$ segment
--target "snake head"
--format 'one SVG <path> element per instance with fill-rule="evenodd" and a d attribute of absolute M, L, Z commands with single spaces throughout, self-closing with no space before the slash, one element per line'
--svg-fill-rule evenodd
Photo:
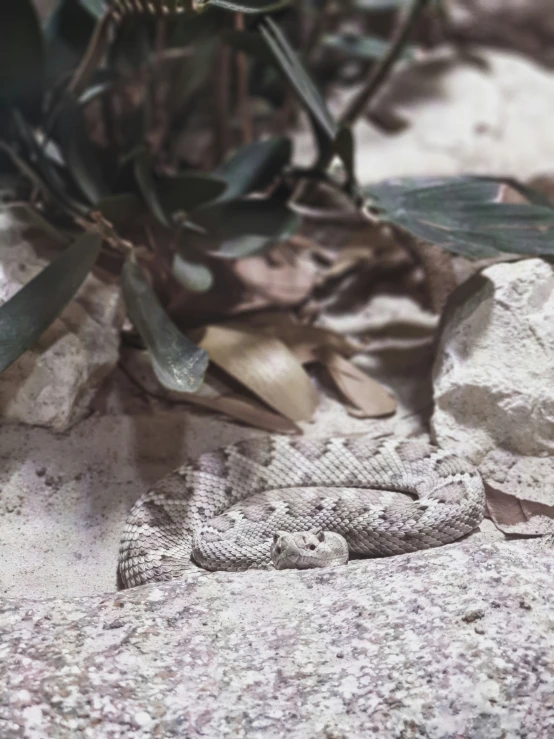
<path fill-rule="evenodd" d="M 342 536 L 333 532 L 325 532 L 321 530 L 315 530 L 294 533 L 279 531 L 274 534 L 271 550 L 271 558 L 276 569 L 305 569 L 318 568 L 345 564 L 348 560 L 348 545 Z"/>

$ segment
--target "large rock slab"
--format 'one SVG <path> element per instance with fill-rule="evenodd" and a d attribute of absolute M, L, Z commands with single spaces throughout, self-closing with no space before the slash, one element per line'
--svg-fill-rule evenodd
<path fill-rule="evenodd" d="M 531 542 L 484 544 L 478 534 L 459 544 L 417 554 L 356 563 L 320 571 L 193 574 L 177 582 L 88 598 L 2 601 L 0 612 L 0 734 L 4 739 L 86 737 L 109 739 L 132 737 L 226 737 L 256 739 L 366 739 L 369 735 L 387 739 L 543 739 L 554 734 L 554 551 Z"/>
<path fill-rule="evenodd" d="M 491 266 L 469 280 L 452 295 L 444 319 L 434 369 L 434 408 L 432 430 L 437 444 L 466 456 L 479 467 L 485 479 L 520 497 L 554 505 L 554 361 L 554 266 L 539 258 Z"/>

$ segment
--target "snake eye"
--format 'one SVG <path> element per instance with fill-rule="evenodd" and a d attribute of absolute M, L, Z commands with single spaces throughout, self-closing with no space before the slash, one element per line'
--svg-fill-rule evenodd
<path fill-rule="evenodd" d="M 313 551 L 314 549 L 315 551 L 316 546 L 315 544 L 311 544 L 310 546 L 309 544 L 309 549 Z"/>

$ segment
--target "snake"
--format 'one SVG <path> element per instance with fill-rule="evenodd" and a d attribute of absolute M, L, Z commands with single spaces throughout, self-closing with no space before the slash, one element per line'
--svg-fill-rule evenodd
<path fill-rule="evenodd" d="M 126 588 L 178 578 L 191 571 L 243 571 L 253 569 L 300 569 L 338 566 L 354 558 L 371 558 L 408 554 L 453 542 L 476 529 L 486 513 L 484 485 L 479 472 L 468 460 L 419 439 L 372 439 L 365 436 L 318 438 L 274 436 L 238 442 L 216 451 L 202 454 L 164 477 L 136 501 L 127 518 L 120 544 L 118 568 L 120 587 Z"/>

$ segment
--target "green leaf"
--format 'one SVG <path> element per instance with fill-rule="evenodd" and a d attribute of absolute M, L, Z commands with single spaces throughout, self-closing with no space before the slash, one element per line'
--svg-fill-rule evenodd
<path fill-rule="evenodd" d="M 40 24 L 33 3 L 29 0 L 2 0 L 0 27 L 0 110 L 5 107 L 15 107 L 24 112 L 31 120 L 36 121 L 40 116 L 44 79 L 44 52 Z"/>
<path fill-rule="evenodd" d="M 267 187 L 283 170 L 290 162 L 292 154 L 292 143 L 288 137 L 274 137 L 269 139 L 252 143 L 242 147 L 214 171 L 214 174 L 227 182 L 227 188 L 220 198 L 219 202 L 236 199 L 255 191 L 260 191 Z"/>
<path fill-rule="evenodd" d="M 208 7 L 215 7 L 230 11 L 248 14 L 253 14 L 268 13 L 276 11 L 290 5 L 291 0 L 209 0 L 204 4 Z"/>
<path fill-rule="evenodd" d="M 136 195 L 132 193 L 119 193 L 121 194 L 111 195 L 99 201 L 95 207 L 109 222 L 118 227 L 121 227 L 135 223 L 141 219 L 144 214 L 144 206 L 140 198 Z"/>
<path fill-rule="evenodd" d="M 337 50 L 346 55 L 355 58 L 366 60 L 380 60 L 388 51 L 391 43 L 380 38 L 371 36 L 362 36 L 351 33 L 344 33 L 342 34 L 329 34 L 323 37 L 322 42 L 324 46 Z M 402 50 L 399 58 L 409 60 L 413 58 L 415 50 L 414 46 L 405 46 Z"/>
<path fill-rule="evenodd" d="M 75 294 L 94 265 L 100 250 L 102 238 L 95 234 L 85 234 L 79 238 L 54 261 L 10 299 L 0 307 L 0 373 L 12 364 L 24 352 L 32 347 L 41 335 L 51 324 Z"/>
<path fill-rule="evenodd" d="M 140 150 L 136 155 L 134 159 L 134 172 L 138 187 L 151 212 L 158 221 L 164 226 L 169 227 L 172 225 L 170 216 L 166 211 L 160 199 L 157 183 L 152 169 L 153 163 L 151 155 L 145 150 Z"/>
<path fill-rule="evenodd" d="M 300 217 L 277 198 L 271 198 L 257 198 L 238 200 L 227 202 L 197 211 L 193 216 L 196 222 L 208 229 L 211 237 L 219 242 L 217 249 L 213 252 L 214 256 L 233 259 L 251 256 L 259 253 L 270 246 L 290 238 L 300 226 Z"/>
<path fill-rule="evenodd" d="M 141 336 L 150 354 L 155 374 L 162 385 L 167 388 L 179 392 L 196 392 L 202 384 L 209 360 L 206 352 L 194 344 L 180 332 L 164 310 L 148 281 L 143 271 L 132 255 L 127 260 L 122 271 L 122 281 L 123 293 L 130 318 Z"/>
<path fill-rule="evenodd" d="M 337 135 L 337 127 L 327 108 L 322 96 L 295 52 L 279 27 L 270 17 L 264 17 L 258 26 L 259 30 L 274 58 L 279 68 L 295 90 L 309 115 L 312 123 L 316 128 L 319 140 L 331 145 Z"/>
<path fill-rule="evenodd" d="M 175 254 L 171 268 L 171 272 L 178 282 L 188 290 L 200 293 L 209 291 L 213 285 L 214 279 L 211 270 L 203 264 L 193 262 L 186 259 L 179 254 Z"/>
<path fill-rule="evenodd" d="M 94 205 L 110 194 L 110 190 L 105 180 L 101 165 L 100 165 L 98 152 L 93 146 L 85 126 L 85 122 L 82 109 L 74 98 L 67 96 L 59 112 L 56 123 L 56 131 L 60 146 L 65 158 L 68 169 L 73 179 L 90 204 Z"/>
<path fill-rule="evenodd" d="M 24 161 L 0 141 L 0 146 L 11 156 L 12 160 L 21 171 L 32 179 L 43 191 L 46 196 L 52 198 L 64 209 L 72 213 L 86 214 L 90 208 L 68 193 L 66 185 L 59 172 L 46 155 L 43 146 L 37 142 L 33 130 L 17 109 L 13 114 L 13 119 L 17 127 L 20 136 L 27 149 L 28 161 Z"/>
<path fill-rule="evenodd" d="M 78 64 L 87 50 L 88 44 L 93 34 L 96 22 L 100 16 L 88 11 L 83 4 L 72 0 L 60 0 L 55 9 L 49 17 L 44 27 L 46 76 L 49 85 L 57 84 L 64 76 L 68 77 Z"/>
<path fill-rule="evenodd" d="M 503 253 L 554 255 L 554 209 L 543 205 L 498 203 L 505 181 L 478 177 L 455 177 L 451 178 L 410 178 L 391 180 L 364 188 L 364 192 L 372 199 L 371 207 L 377 210 L 380 218 L 396 225 L 429 242 L 439 244 L 449 251 L 473 258 L 493 257 Z"/>
<path fill-rule="evenodd" d="M 358 10 L 370 12 L 381 11 L 388 11 L 403 7 L 409 4 L 413 0 L 354 0 L 354 5 Z"/>
<path fill-rule="evenodd" d="M 169 214 L 179 211 L 191 211 L 221 196 L 226 190 L 227 186 L 224 178 L 205 174 L 191 172 L 182 174 L 169 178 L 162 178 L 157 184 L 157 190 L 159 201 L 165 213 Z"/>
<path fill-rule="evenodd" d="M 104 14 L 106 10 L 106 0 L 79 0 L 79 4 L 94 18 L 97 20 L 100 20 Z"/>

